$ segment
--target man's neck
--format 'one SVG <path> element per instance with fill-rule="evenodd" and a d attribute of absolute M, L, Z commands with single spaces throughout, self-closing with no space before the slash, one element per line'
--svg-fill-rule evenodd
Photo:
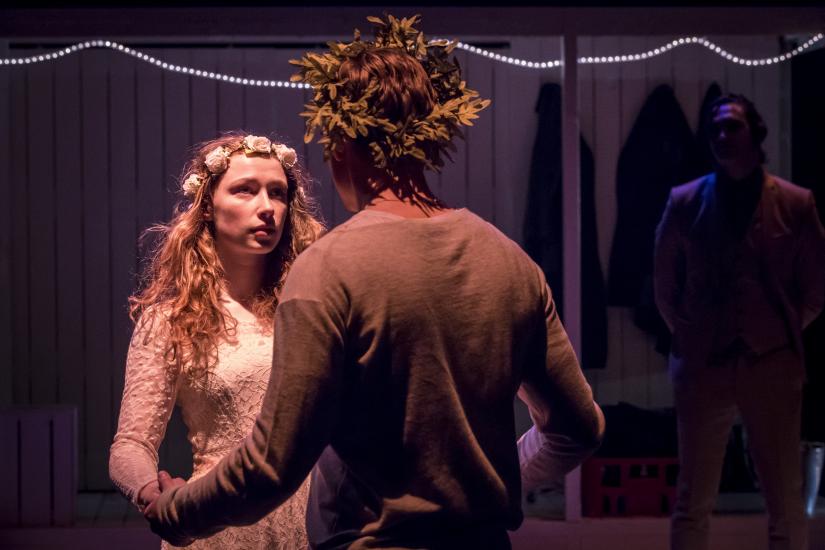
<path fill-rule="evenodd" d="M 741 162 L 733 162 L 720 166 L 719 170 L 727 179 L 735 181 L 742 181 L 753 175 L 755 172 L 761 168 L 761 164 L 757 161 L 745 161 Z"/>
<path fill-rule="evenodd" d="M 428 218 L 437 216 L 445 213 L 448 209 L 443 206 L 437 206 L 432 200 L 424 201 L 418 200 L 414 197 L 399 197 L 390 190 L 385 190 L 380 193 L 376 194 L 363 205 L 363 210 L 370 210 L 386 212 L 406 218 Z"/>
<path fill-rule="evenodd" d="M 407 218 L 427 218 L 437 216 L 449 210 L 430 190 L 422 173 L 403 173 L 398 175 L 398 179 L 391 179 L 386 175 L 380 174 L 370 177 L 369 188 L 376 189 L 373 193 L 362 196 L 360 202 L 361 209 L 383 211 Z"/>

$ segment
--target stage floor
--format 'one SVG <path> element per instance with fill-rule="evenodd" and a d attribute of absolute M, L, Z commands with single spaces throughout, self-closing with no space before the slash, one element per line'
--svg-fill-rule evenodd
<path fill-rule="evenodd" d="M 117 493 L 81 493 L 78 497 L 76 514 L 78 519 L 73 527 L 55 528 L 0 529 L 0 548 L 5 550 L 86 549 L 116 548 L 124 550 L 157 550 L 160 540 L 152 534 L 137 511 Z M 667 518 L 585 518 L 579 522 L 566 522 L 555 519 L 528 517 L 520 529 L 510 535 L 514 550 L 661 550 L 667 547 L 669 522 Z M 711 526 L 711 550 L 767 550 L 767 522 L 757 495 L 722 495 Z M 825 548 L 825 500 L 820 499 L 818 513 L 810 522 L 810 549 Z M 552 499 L 552 504 L 546 502 L 544 512 L 559 513 L 561 499 Z M 751 513 L 729 512 L 735 510 L 751 510 Z"/>

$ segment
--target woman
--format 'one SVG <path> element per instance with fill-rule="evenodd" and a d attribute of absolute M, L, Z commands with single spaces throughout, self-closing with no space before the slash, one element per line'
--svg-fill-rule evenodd
<path fill-rule="evenodd" d="M 141 509 L 158 494 L 157 451 L 175 403 L 181 407 L 194 457 L 192 480 L 202 476 L 250 432 L 261 404 L 271 371 L 272 327 L 279 291 L 296 256 L 322 234 L 322 226 L 313 215 L 313 204 L 304 192 L 308 179 L 298 164 L 294 150 L 265 138 L 234 132 L 198 146 L 181 179 L 185 199 L 171 223 L 153 228 L 161 236 L 140 291 L 130 298 L 130 314 L 137 323 L 127 357 L 126 378 L 118 429 L 110 454 L 110 476 L 121 492 Z M 308 485 L 306 481 L 292 499 L 254 525 L 228 529 L 198 543 L 203 548 L 302 548 L 307 545 L 304 522 Z"/>

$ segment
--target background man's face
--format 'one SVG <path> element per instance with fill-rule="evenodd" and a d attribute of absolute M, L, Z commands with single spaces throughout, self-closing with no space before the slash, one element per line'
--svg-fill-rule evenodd
<path fill-rule="evenodd" d="M 742 106 L 737 103 L 727 103 L 720 106 L 715 110 L 710 129 L 711 146 L 714 155 L 719 163 L 745 158 L 754 152 L 756 148 L 752 138 L 750 129 Z"/>

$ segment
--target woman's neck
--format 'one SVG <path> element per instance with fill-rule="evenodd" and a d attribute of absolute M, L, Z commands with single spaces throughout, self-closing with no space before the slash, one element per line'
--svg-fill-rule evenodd
<path fill-rule="evenodd" d="M 246 307 L 250 306 L 254 298 L 259 292 L 263 285 L 266 259 L 266 255 L 240 255 L 222 252 L 218 246 L 218 254 L 223 268 L 225 291 L 231 299 Z"/>

